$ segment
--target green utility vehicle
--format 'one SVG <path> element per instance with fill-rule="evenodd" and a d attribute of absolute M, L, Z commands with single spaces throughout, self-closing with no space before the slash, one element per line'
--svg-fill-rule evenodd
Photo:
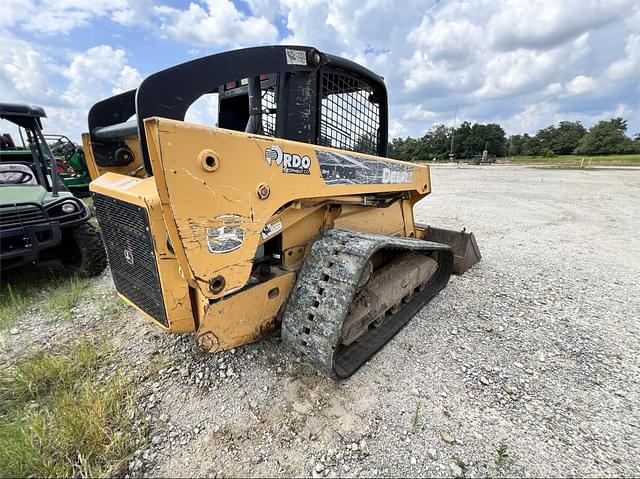
<path fill-rule="evenodd" d="M 5 271 L 30 263 L 52 260 L 59 260 L 66 267 L 83 276 L 96 276 L 106 268 L 107 260 L 101 236 L 89 222 L 91 211 L 83 201 L 75 197 L 62 182 L 57 171 L 55 157 L 42 131 L 42 118 L 47 116 L 42 108 L 27 105 L 0 103 L 0 118 L 18 126 L 26 134 L 26 148 L 16 147 L 9 135 L 2 134 L 0 148 L 0 270 Z"/>
<path fill-rule="evenodd" d="M 89 196 L 89 184 L 91 180 L 85 159 L 83 149 L 67 137 L 63 135 L 54 135 L 44 134 L 45 137 L 56 160 L 56 168 L 59 176 L 65 185 L 76 197 L 83 198 Z"/>
<path fill-rule="evenodd" d="M 89 184 L 91 180 L 82 148 L 64 135 L 44 134 L 45 138 L 55 159 L 56 170 L 61 181 L 76 197 L 83 198 L 89 196 Z M 20 144 L 16 145 L 14 138 L 8 133 L 2 134 L 0 154 L 1 161 L 8 161 L 13 159 L 21 161 L 24 157 L 31 158 L 31 150 L 24 142 L 23 129 L 18 128 Z"/>

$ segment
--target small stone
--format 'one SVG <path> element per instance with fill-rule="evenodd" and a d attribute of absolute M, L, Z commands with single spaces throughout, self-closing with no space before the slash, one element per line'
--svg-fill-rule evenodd
<path fill-rule="evenodd" d="M 411 457 L 410 460 L 411 465 L 416 465 L 417 463 L 417 461 L 415 457 Z"/>
<path fill-rule="evenodd" d="M 455 442 L 455 440 L 451 434 L 446 431 L 441 431 L 440 434 L 441 439 L 445 442 L 450 444 Z"/>
<path fill-rule="evenodd" d="M 516 362 L 515 361 L 514 366 L 520 369 L 521 369 L 525 366 L 522 363 Z"/>
<path fill-rule="evenodd" d="M 250 401 L 250 406 L 252 409 L 256 409 L 258 405 L 258 404 L 255 400 L 251 400 L 253 401 Z"/>
<path fill-rule="evenodd" d="M 159 419 L 160 421 L 165 422 L 169 419 L 167 414 L 163 413 L 161 415 L 160 413 Z"/>
<path fill-rule="evenodd" d="M 179 373 L 181 377 L 185 378 L 189 376 L 189 371 L 188 367 L 182 367 L 184 368 L 180 368 Z"/>
<path fill-rule="evenodd" d="M 161 436 L 153 436 L 152 440 L 151 441 L 152 445 L 157 445 L 161 443 L 162 441 L 162 440 Z"/>
<path fill-rule="evenodd" d="M 282 367 L 277 367 L 277 373 L 282 373 L 283 371 Z"/>
<path fill-rule="evenodd" d="M 10 329 L 10 334 L 13 335 L 18 335 L 19 333 L 19 329 L 17 328 L 14 328 Z"/>
<path fill-rule="evenodd" d="M 483 376 L 480 377 L 480 382 L 484 385 L 489 385 L 489 382 L 487 378 Z"/>
<path fill-rule="evenodd" d="M 456 478 L 459 478 L 463 477 L 463 472 L 461 468 L 456 464 L 452 463 L 449 465 L 452 476 Z"/>
<path fill-rule="evenodd" d="M 433 460 L 436 460 L 438 456 L 437 453 L 436 449 L 432 448 L 429 448 L 427 452 L 429 457 Z"/>
<path fill-rule="evenodd" d="M 351 444 L 351 450 L 355 452 L 356 450 L 357 452 L 359 448 L 357 442 L 356 444 L 355 442 Z"/>
<path fill-rule="evenodd" d="M 315 467 L 315 471 L 319 473 L 323 471 L 325 468 L 325 466 L 321 463 L 317 463 Z"/>
<path fill-rule="evenodd" d="M 141 468 L 142 470 L 143 465 L 142 461 L 139 459 L 135 459 L 135 460 L 130 462 L 129 465 L 129 467 L 130 471 L 135 472 L 140 470 Z"/>
<path fill-rule="evenodd" d="M 359 444 L 359 448 L 363 453 L 363 454 L 367 455 L 369 454 L 369 450 L 367 442 L 363 439 L 364 440 L 361 440 Z"/>
<path fill-rule="evenodd" d="M 420 393 L 418 389 L 417 388 L 413 388 L 411 392 L 413 396 L 419 396 Z"/>

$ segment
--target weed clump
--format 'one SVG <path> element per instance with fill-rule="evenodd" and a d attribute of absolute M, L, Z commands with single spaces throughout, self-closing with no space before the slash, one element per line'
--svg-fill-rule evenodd
<path fill-rule="evenodd" d="M 48 476 L 65 477 L 111 476 L 122 474 L 142 433 L 132 421 L 135 404 L 124 379 L 117 373 L 108 379 L 98 380 L 103 355 L 91 344 L 84 342 L 70 347 L 68 351 L 54 354 L 38 352 L 23 359 L 14 367 L 0 371 L 0 477 Z"/>

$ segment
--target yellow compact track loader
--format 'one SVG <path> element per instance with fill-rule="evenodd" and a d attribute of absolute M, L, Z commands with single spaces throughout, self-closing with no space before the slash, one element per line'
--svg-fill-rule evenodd
<path fill-rule="evenodd" d="M 122 298 L 163 329 L 176 333 L 196 332 L 197 344 L 203 351 L 216 352 L 256 341 L 280 323 L 284 343 L 329 376 L 343 378 L 352 374 L 402 328 L 416 312 L 446 285 L 452 271 L 462 272 L 481 258 L 472 234 L 420 226 L 414 222 L 413 205 L 431 192 L 429 167 L 387 159 L 387 92 L 382 78 L 362 66 L 309 47 L 269 46 L 227 52 L 194 60 L 151 75 L 136 89 L 98 102 L 89 112 L 89 132 L 82 136 L 92 179 L 90 187 L 117 291 Z M 185 123 L 187 109 L 205 94 L 218 96 L 218 126 Z"/>

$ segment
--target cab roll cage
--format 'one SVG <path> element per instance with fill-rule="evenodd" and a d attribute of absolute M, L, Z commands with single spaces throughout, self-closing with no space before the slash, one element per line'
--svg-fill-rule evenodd
<path fill-rule="evenodd" d="M 183 121 L 189 107 L 203 95 L 218 92 L 220 87 L 228 82 L 247 79 L 248 99 L 241 129 L 236 115 L 226 114 L 221 103 L 219 127 L 259 133 L 261 109 L 260 100 L 260 78 L 266 74 L 277 74 L 276 104 L 277 115 L 275 137 L 315 144 L 324 144 L 320 126 L 322 94 L 327 95 L 320 72 L 341 72 L 365 84 L 371 92 L 369 101 L 377 105 L 376 116 L 375 155 L 387 156 L 387 91 L 382 77 L 351 61 L 321 52 L 312 47 L 290 46 L 264 46 L 237 50 L 216 54 L 187 62 L 150 75 L 137 88 L 97 102 L 90 110 L 88 120 L 94 158 L 100 166 L 120 166 L 131 162 L 131 158 L 121 152 L 125 149 L 131 153 L 124 142 L 126 138 L 137 137 L 142 151 L 144 168 L 148 174 L 153 174 L 146 146 L 144 120 L 155 116 Z M 350 82 L 341 82 L 347 92 Z"/>

